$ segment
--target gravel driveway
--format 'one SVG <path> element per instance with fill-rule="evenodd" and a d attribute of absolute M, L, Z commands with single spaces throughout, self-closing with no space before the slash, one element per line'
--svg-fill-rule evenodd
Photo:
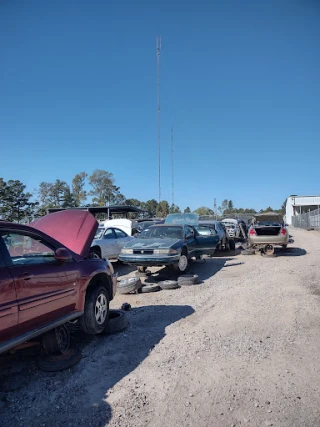
<path fill-rule="evenodd" d="M 128 314 L 130 326 L 124 333 L 108 337 L 95 337 L 89 342 L 81 342 L 83 358 L 79 364 L 70 370 L 53 374 L 40 372 L 35 366 L 34 358 L 25 354 L 23 361 L 17 359 L 6 364 L 2 361 L 0 384 L 0 426 L 55 426 L 117 426 L 188 427 L 277 426 L 281 427 L 320 426 L 320 272 L 319 267 L 320 233 L 291 229 L 295 241 L 291 248 L 274 258 L 228 254 L 192 264 L 191 271 L 200 275 L 203 284 L 147 294 L 118 295 L 112 303 L 112 308 L 119 308 L 123 302 L 130 302 L 132 309 Z M 117 266 L 119 274 L 126 277 L 134 275 L 131 267 Z"/>

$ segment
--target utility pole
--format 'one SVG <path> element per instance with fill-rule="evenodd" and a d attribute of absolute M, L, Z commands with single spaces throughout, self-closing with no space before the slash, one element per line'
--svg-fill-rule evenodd
<path fill-rule="evenodd" d="M 173 133 L 173 127 L 172 125 L 171 132 L 171 154 L 172 172 L 172 205 L 174 205 L 174 150 Z"/>
<path fill-rule="evenodd" d="M 160 127 L 160 63 L 161 41 L 161 36 L 157 36 L 156 39 L 156 44 L 157 66 L 157 89 L 158 105 L 157 109 L 158 121 L 158 201 L 160 204 L 161 198 L 161 148 Z"/>
<path fill-rule="evenodd" d="M 217 209 L 216 198 L 214 198 L 214 214 L 216 218 L 217 221 Z"/>

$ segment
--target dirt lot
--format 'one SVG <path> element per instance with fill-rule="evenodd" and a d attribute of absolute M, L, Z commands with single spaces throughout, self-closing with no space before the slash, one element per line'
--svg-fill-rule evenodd
<path fill-rule="evenodd" d="M 203 279 L 203 284 L 150 294 L 117 296 L 111 306 L 118 309 L 123 302 L 131 302 L 132 310 L 128 313 L 130 326 L 124 333 L 108 337 L 95 337 L 89 342 L 80 342 L 84 358 L 77 366 L 67 371 L 49 374 L 41 372 L 35 367 L 34 358 L 24 353 L 24 360 L 2 361 L 0 387 L 0 426 L 121 426 L 219 427 L 246 426 L 320 426 L 320 271 L 319 267 L 320 233 L 291 229 L 295 241 L 291 249 L 275 258 L 266 259 L 260 256 L 227 255 L 193 263 L 191 269 Z M 116 265 L 120 275 L 133 275 L 133 269 Z"/>

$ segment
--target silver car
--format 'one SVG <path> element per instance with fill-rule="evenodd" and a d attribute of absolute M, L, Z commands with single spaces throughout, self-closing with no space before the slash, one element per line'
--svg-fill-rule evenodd
<path fill-rule="evenodd" d="M 122 230 L 114 227 L 110 227 L 106 228 L 102 227 L 99 227 L 92 243 L 90 252 L 92 257 L 107 258 L 105 259 L 117 260 L 124 245 L 129 241 L 136 238 L 130 236 Z"/>

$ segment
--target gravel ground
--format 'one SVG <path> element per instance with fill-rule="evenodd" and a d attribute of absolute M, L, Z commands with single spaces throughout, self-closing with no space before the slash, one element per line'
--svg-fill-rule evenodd
<path fill-rule="evenodd" d="M 112 303 L 112 308 L 119 308 L 123 302 L 130 302 L 132 309 L 128 314 L 130 326 L 124 333 L 108 337 L 95 337 L 89 341 L 80 343 L 83 355 L 81 362 L 72 369 L 59 373 L 44 373 L 37 370 L 33 356 L 25 352 L 8 361 L 2 360 L 0 383 L 0 426 L 107 426 L 116 427 L 161 426 L 178 427 L 283 426 L 287 427 L 320 426 L 320 338 L 319 334 L 320 312 L 319 258 L 320 244 L 320 233 L 291 229 L 295 242 L 289 250 L 274 258 L 228 254 L 192 264 L 191 271 L 198 274 L 203 282 L 198 285 L 148 294 L 118 295 Z M 120 275 L 128 277 L 134 274 L 130 267 L 116 265 Z"/>

